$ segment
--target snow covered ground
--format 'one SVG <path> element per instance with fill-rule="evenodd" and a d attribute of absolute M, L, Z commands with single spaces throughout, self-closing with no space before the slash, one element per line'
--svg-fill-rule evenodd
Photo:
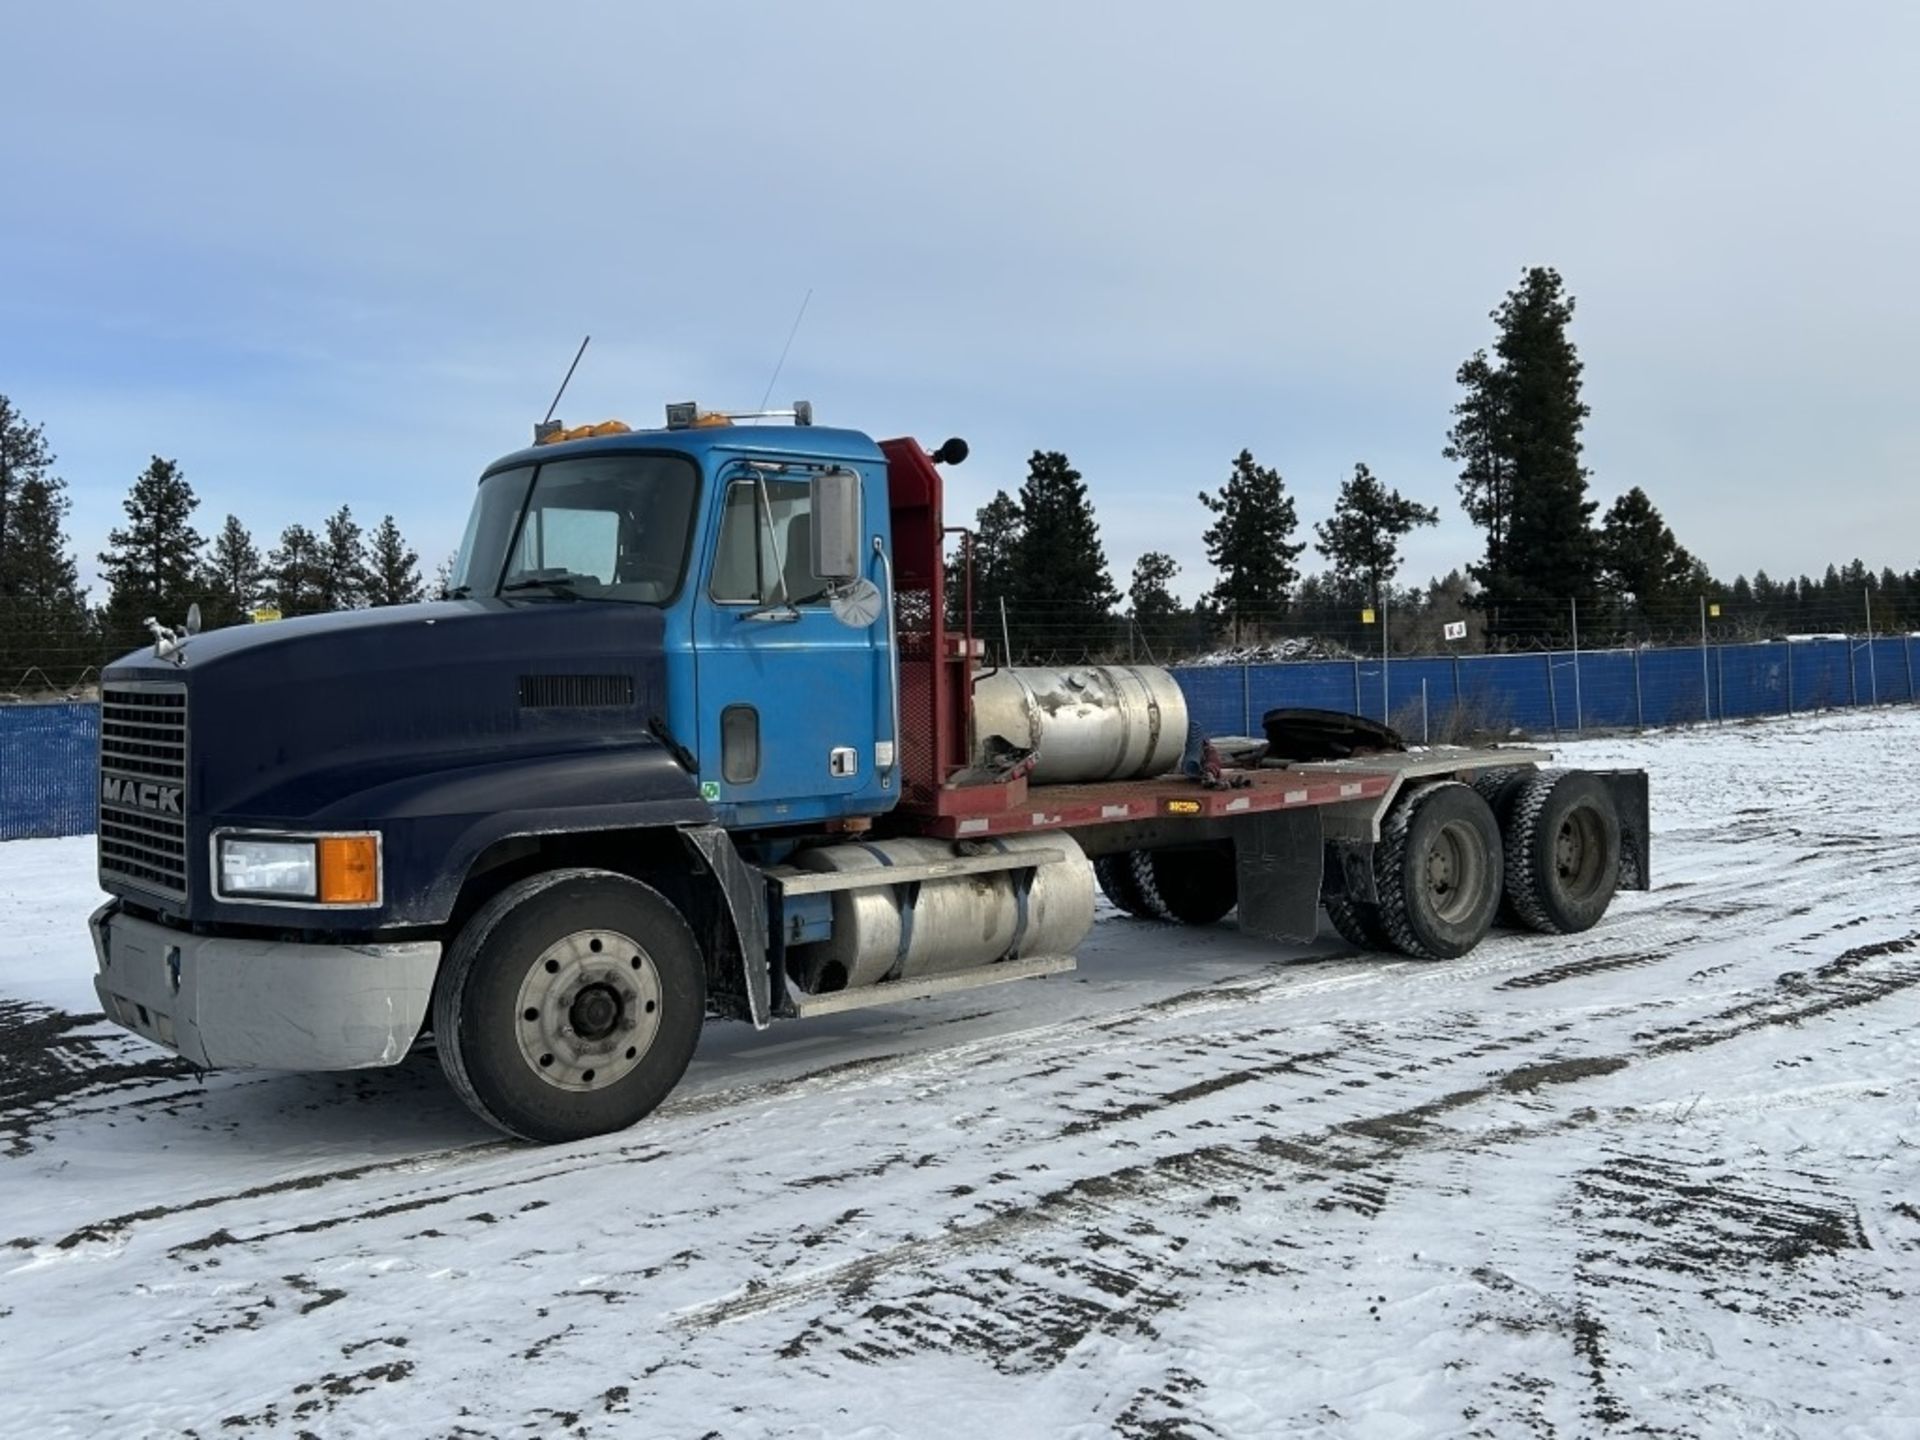
<path fill-rule="evenodd" d="M 1920 712 L 1900 710 L 1563 746 L 1573 764 L 1645 764 L 1653 773 L 1656 891 L 1623 897 L 1598 930 L 1563 942 L 1498 933 L 1465 960 L 1438 966 L 1357 956 L 1332 939 L 1297 949 L 1103 916 L 1075 974 L 770 1031 L 712 1026 L 685 1086 L 658 1116 L 623 1136 L 545 1151 L 498 1140 L 465 1115 L 426 1059 L 355 1077 L 193 1076 L 95 1016 L 84 917 L 95 900 L 89 840 L 0 845 L 0 1432 L 10 1435 L 1323 1436 L 1915 1436 L 1920 1425 L 1920 788 Z"/>

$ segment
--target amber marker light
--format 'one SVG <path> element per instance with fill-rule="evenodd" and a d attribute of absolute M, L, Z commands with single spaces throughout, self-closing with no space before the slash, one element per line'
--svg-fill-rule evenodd
<path fill-rule="evenodd" d="M 377 836 L 371 835 L 324 836 L 318 840 L 318 901 L 323 904 L 373 905 L 379 900 L 379 860 Z"/>

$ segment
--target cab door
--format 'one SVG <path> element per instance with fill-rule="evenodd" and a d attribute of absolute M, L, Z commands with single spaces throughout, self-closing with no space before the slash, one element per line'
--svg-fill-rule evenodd
<path fill-rule="evenodd" d="M 718 809 L 722 823 L 735 826 L 793 824 L 882 811 L 892 804 L 896 783 L 892 770 L 888 728 L 887 615 L 861 626 L 841 623 L 828 600 L 829 583 L 812 572 L 812 513 L 808 466 L 741 461 L 719 472 L 720 517 L 706 556 L 694 625 L 699 721 L 699 776 L 704 796 Z M 862 533 L 875 533 L 870 513 Z"/>

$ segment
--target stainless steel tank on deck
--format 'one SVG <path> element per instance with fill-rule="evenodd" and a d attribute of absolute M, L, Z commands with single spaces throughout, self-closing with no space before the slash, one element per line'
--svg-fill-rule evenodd
<path fill-rule="evenodd" d="M 1085 666 L 1061 668 L 1029 667 L 1005 668 L 976 677 L 973 690 L 976 746 L 991 734 L 1039 753 L 1030 781 L 1036 784 L 1072 783 L 1153 777 L 1176 769 L 1185 745 L 1189 717 L 1184 696 L 1169 673 L 1157 666 Z"/>

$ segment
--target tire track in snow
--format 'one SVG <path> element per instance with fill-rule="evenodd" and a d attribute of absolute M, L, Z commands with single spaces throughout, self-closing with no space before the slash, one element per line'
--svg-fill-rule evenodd
<path fill-rule="evenodd" d="M 1753 998 L 1684 1024 L 1633 1036 L 1640 1044 L 1624 1053 L 1520 1064 L 1432 1100 L 1312 1130 L 1195 1147 L 1078 1178 L 1023 1205 L 792 1280 L 777 1281 L 682 1312 L 677 1323 L 696 1332 L 820 1299 L 863 1295 L 882 1277 L 936 1267 L 946 1261 L 1136 1202 L 1152 1201 L 1156 1211 L 1217 1192 L 1220 1185 L 1274 1182 L 1284 1171 L 1377 1170 L 1403 1150 L 1448 1145 L 1470 1148 L 1527 1138 L 1524 1128 L 1468 1133 L 1440 1127 L 1443 1118 L 1492 1100 L 1571 1084 L 1684 1052 L 1727 1043 L 1769 1026 L 1801 1023 L 1883 999 L 1920 985 L 1920 957 L 1908 958 L 1919 935 L 1850 949 L 1805 979 L 1791 974 L 1774 983 L 1785 995 L 1756 994 Z M 1587 1108 L 1576 1119 L 1553 1125 L 1594 1123 L 1604 1112 Z M 1870 970 L 1871 961 L 1892 959 L 1896 963 Z"/>

